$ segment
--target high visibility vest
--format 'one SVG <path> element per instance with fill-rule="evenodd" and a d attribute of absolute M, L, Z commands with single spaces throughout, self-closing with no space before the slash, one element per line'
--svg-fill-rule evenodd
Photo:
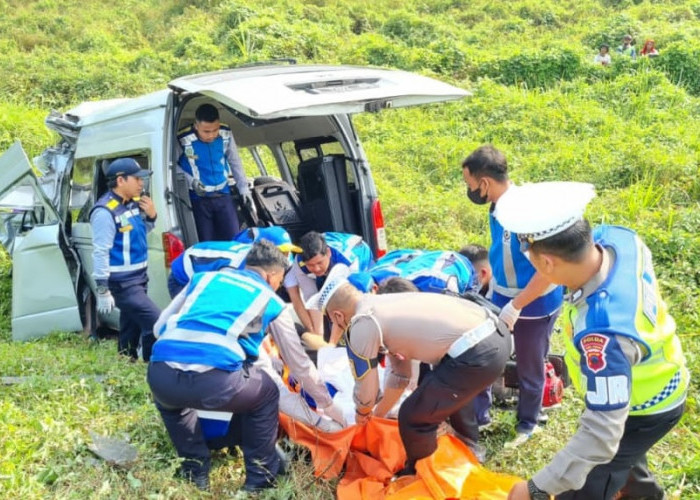
<path fill-rule="evenodd" d="M 216 192 L 229 193 L 228 178 L 231 172 L 225 153 L 232 139 L 232 134 L 229 127 L 222 124 L 219 131 L 219 136 L 210 143 L 205 143 L 199 139 L 193 126 L 186 127 L 178 133 L 178 139 L 184 151 L 179 163 L 183 170 L 202 183 L 207 192 L 216 193 Z M 192 191 L 190 195 L 194 198 L 199 197 Z"/>
<path fill-rule="evenodd" d="M 216 271 L 228 267 L 242 270 L 245 266 L 246 258 L 253 245 L 229 241 L 207 241 L 197 243 L 187 249 L 171 263 L 171 274 L 180 285 L 186 285 L 194 274 L 202 272 Z"/>

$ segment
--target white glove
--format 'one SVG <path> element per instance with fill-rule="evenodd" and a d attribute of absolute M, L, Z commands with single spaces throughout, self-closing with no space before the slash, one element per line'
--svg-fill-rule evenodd
<path fill-rule="evenodd" d="M 342 410 L 336 403 L 332 403 L 331 405 L 323 409 L 319 409 L 319 413 L 323 415 L 327 416 L 340 424 L 344 427 L 347 425 Z"/>
<path fill-rule="evenodd" d="M 207 192 L 204 185 L 203 184 L 199 179 L 193 179 L 191 186 L 191 188 L 198 196 L 202 197 L 206 196 Z"/>
<path fill-rule="evenodd" d="M 110 291 L 106 290 L 105 292 L 100 293 L 98 292 L 96 296 L 96 306 L 98 313 L 103 314 L 107 314 L 111 312 L 115 305 L 114 299 Z"/>
<path fill-rule="evenodd" d="M 513 301 L 511 300 L 503 307 L 499 315 L 499 319 L 505 323 L 511 332 L 514 328 L 514 326 L 520 315 L 522 309 L 516 309 L 513 305 Z"/>

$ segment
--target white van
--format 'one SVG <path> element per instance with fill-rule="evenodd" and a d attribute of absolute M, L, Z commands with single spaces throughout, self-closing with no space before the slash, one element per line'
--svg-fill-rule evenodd
<path fill-rule="evenodd" d="M 57 330 L 91 332 L 101 323 L 116 324 L 117 314 L 98 319 L 94 311 L 90 209 L 106 189 L 105 168 L 113 158 L 129 156 L 154 173 L 147 188 L 159 212 L 155 230 L 149 234 L 149 294 L 161 308 L 168 303 L 166 280 L 170 262 L 186 247 L 198 242 L 185 178 L 177 171 L 176 131 L 193 122 L 195 109 L 202 103 L 212 103 L 220 110 L 221 122 L 231 126 L 255 198 L 259 220 L 242 211 L 238 214 L 247 225 L 283 225 L 296 240 L 307 230 L 348 232 L 363 236 L 378 257 L 386 251 L 386 237 L 380 204 L 367 159 L 351 122 L 354 113 L 459 99 L 469 94 L 464 90 L 426 77 L 401 71 L 359 67 L 267 64 L 183 77 L 170 82 L 169 88 L 139 97 L 84 103 L 62 114 L 54 112 L 46 119 L 47 126 L 60 134 L 62 140 L 30 163 L 18 141 L 0 157 L 0 240 L 13 258 L 12 333 L 14 339 L 29 339 Z"/>

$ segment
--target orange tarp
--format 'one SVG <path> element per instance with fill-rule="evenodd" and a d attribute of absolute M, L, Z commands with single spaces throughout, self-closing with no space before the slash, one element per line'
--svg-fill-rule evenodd
<path fill-rule="evenodd" d="M 511 486 L 520 479 L 516 477 L 489 471 L 478 464 L 468 447 L 452 436 L 443 436 L 438 439 L 438 448 L 434 454 L 416 463 L 417 475 L 406 476 L 390 484 L 391 477 L 404 466 L 406 455 L 399 435 L 397 421 L 377 418 L 371 418 L 365 426 L 354 425 L 335 433 L 323 433 L 299 423 L 281 414 L 280 421 L 283 427 L 292 440 L 308 448 L 311 452 L 316 475 L 328 479 L 337 477 L 345 466 L 345 473 L 339 483 L 337 494 L 339 500 L 365 499 L 370 500 L 444 499 L 451 498 L 489 500 L 506 499 Z"/>

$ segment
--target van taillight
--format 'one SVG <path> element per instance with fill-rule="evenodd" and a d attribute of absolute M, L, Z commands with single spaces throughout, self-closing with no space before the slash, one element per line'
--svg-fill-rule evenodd
<path fill-rule="evenodd" d="M 165 255 L 165 266 L 169 269 L 173 260 L 183 253 L 184 249 L 184 244 L 180 239 L 170 232 L 164 232 L 162 235 L 162 242 Z"/>
<path fill-rule="evenodd" d="M 376 243 L 375 254 L 375 258 L 379 258 L 387 253 L 386 231 L 384 225 L 384 221 L 380 201 L 377 199 L 372 202 L 371 209 L 372 221 L 374 229 L 374 234 Z"/>

